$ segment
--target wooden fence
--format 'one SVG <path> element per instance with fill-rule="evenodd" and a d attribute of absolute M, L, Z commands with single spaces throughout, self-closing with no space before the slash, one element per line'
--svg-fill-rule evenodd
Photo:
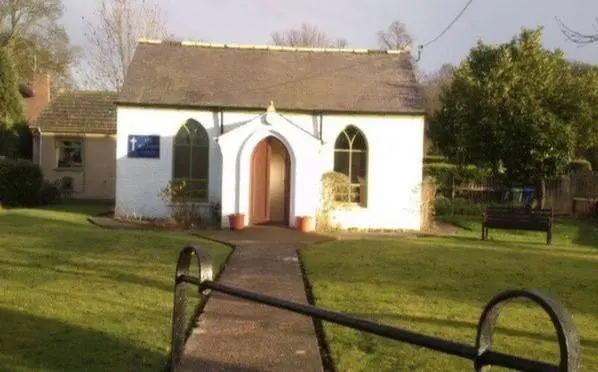
<path fill-rule="evenodd" d="M 557 177 L 548 181 L 546 187 L 545 207 L 553 209 L 556 215 L 598 215 L 598 172 L 579 172 Z M 465 199 L 476 203 L 485 204 L 498 203 L 523 204 L 528 197 L 530 192 L 528 188 L 507 188 L 495 179 L 489 178 L 488 179 L 474 182 L 470 181 L 465 182 L 454 179 L 451 185 L 438 188 L 438 193 L 448 199 Z"/>

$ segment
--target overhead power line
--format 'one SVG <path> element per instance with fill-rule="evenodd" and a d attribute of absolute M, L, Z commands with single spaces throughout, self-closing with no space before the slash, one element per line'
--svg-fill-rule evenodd
<path fill-rule="evenodd" d="M 441 31 L 436 37 L 426 43 L 418 45 L 418 55 L 417 60 L 418 62 L 421 58 L 421 53 L 424 48 L 439 40 L 442 36 L 447 33 L 450 29 L 461 17 L 469 7 L 472 4 L 473 0 L 469 0 L 466 4 L 456 16 L 449 24 L 446 28 Z"/>

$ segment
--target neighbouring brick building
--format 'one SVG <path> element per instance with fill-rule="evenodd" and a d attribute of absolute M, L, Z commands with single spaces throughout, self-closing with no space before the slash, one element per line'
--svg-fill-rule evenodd
<path fill-rule="evenodd" d="M 72 198 L 109 201 L 114 199 L 115 177 L 116 115 L 115 101 L 118 93 L 97 91 L 74 91 L 58 95 L 51 103 L 30 125 L 35 132 L 34 153 L 46 179 L 52 182 L 59 180 L 72 186 Z M 38 106 L 32 105 L 30 114 L 34 115 Z"/>

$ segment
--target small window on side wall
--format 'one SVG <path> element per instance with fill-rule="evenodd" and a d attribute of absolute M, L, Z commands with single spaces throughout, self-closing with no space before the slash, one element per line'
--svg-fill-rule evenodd
<path fill-rule="evenodd" d="M 353 126 L 348 126 L 338 136 L 335 143 L 334 166 L 334 171 L 344 174 L 348 177 L 348 183 L 346 192 L 341 192 L 336 196 L 337 201 L 348 203 L 357 204 L 363 207 L 367 206 L 367 188 L 368 146 L 364 134 L 357 128 Z"/>
<path fill-rule="evenodd" d="M 64 169 L 78 169 L 82 167 L 83 159 L 83 139 L 77 139 L 57 138 L 55 142 L 56 146 L 56 154 L 57 168 Z"/>

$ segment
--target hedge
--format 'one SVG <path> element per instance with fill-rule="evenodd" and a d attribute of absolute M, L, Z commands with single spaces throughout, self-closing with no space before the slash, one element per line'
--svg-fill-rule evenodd
<path fill-rule="evenodd" d="M 513 202 L 491 203 L 477 203 L 471 200 L 462 198 L 456 198 L 452 200 L 444 197 L 437 197 L 434 204 L 434 211 L 436 216 L 450 216 L 454 215 L 467 216 L 472 216 L 481 217 L 488 207 L 498 206 L 507 207 L 522 207 L 521 203 Z"/>
<path fill-rule="evenodd" d="M 40 167 L 27 160 L 4 159 L 0 161 L 0 204 L 6 206 L 34 206 L 45 200 L 41 200 L 44 181 Z M 43 195 L 47 200 L 47 189 L 45 189 Z"/>
<path fill-rule="evenodd" d="M 453 179 L 457 179 L 461 181 L 485 181 L 492 173 L 488 170 L 479 168 L 473 165 L 469 165 L 460 167 L 454 164 L 446 163 L 425 163 L 423 166 L 423 172 L 425 177 L 431 177 L 435 178 L 438 184 L 444 187 L 448 187 L 452 185 Z"/>
<path fill-rule="evenodd" d="M 592 163 L 585 159 L 575 159 L 577 160 L 573 160 L 568 164 L 567 169 L 570 172 L 591 171 L 592 171 Z"/>
<path fill-rule="evenodd" d="M 446 163 L 448 160 L 445 156 L 439 155 L 426 155 L 423 160 L 424 164 L 442 163 Z"/>

